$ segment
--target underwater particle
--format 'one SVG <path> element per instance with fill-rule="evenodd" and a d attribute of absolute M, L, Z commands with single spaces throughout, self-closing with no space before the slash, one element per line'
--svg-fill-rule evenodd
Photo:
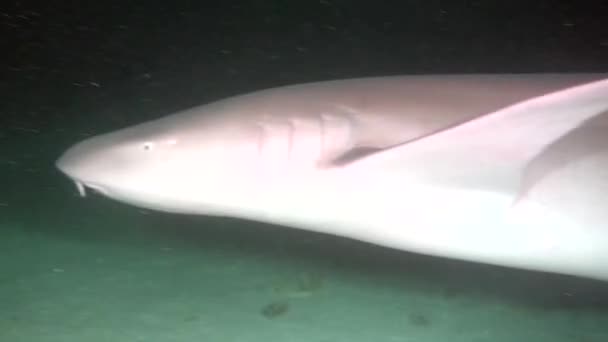
<path fill-rule="evenodd" d="M 261 313 L 264 317 L 271 319 L 281 316 L 287 313 L 289 309 L 289 305 L 288 302 L 284 301 L 278 301 L 268 304 L 262 308 Z"/>
<path fill-rule="evenodd" d="M 319 290 L 323 287 L 324 280 L 322 276 L 318 274 L 314 273 L 303 273 L 298 279 L 297 287 L 297 291 L 310 293 L 315 292 Z"/>
<path fill-rule="evenodd" d="M 291 278 L 273 286 L 273 290 L 276 294 L 290 298 L 303 298 L 308 297 L 318 292 L 323 289 L 325 280 L 323 276 L 319 274 L 304 272 L 295 278 Z"/>
<path fill-rule="evenodd" d="M 413 313 L 408 316 L 408 319 L 411 325 L 423 327 L 429 326 L 431 323 L 429 319 L 425 315 L 418 313 Z"/>
<path fill-rule="evenodd" d="M 199 320 L 201 318 L 197 315 L 190 315 L 184 318 L 184 322 L 194 322 Z"/>

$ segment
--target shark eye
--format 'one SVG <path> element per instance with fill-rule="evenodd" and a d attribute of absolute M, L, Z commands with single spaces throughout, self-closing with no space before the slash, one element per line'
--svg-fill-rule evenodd
<path fill-rule="evenodd" d="M 151 151 L 154 147 L 154 143 L 152 142 L 145 142 L 143 145 L 143 150 L 147 151 Z"/>

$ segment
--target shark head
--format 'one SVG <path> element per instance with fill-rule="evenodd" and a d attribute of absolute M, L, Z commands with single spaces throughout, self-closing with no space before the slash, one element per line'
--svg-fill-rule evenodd
<path fill-rule="evenodd" d="M 411 125 L 400 116 L 404 105 L 401 97 L 395 94 L 401 81 L 398 77 L 314 83 L 275 88 L 234 97 L 193 108 L 162 118 L 89 138 L 68 149 L 56 162 L 56 166 L 75 183 L 81 196 L 91 190 L 113 199 L 140 207 L 170 212 L 236 216 L 268 220 L 269 216 L 278 216 L 268 211 L 281 212 L 289 199 L 302 201 L 322 185 L 321 175 L 327 175 L 331 165 L 355 155 L 396 144 L 447 124 L 461 121 L 470 112 L 462 111 L 454 115 L 446 115 L 426 125 Z"/>
<path fill-rule="evenodd" d="M 74 181 L 81 196 L 85 196 L 89 189 L 108 197 L 141 207 L 165 211 L 187 213 L 191 211 L 214 213 L 224 211 L 229 207 L 238 207 L 240 202 L 256 197 L 264 182 L 260 168 L 261 164 L 256 162 L 259 156 L 259 145 L 262 132 L 255 120 L 240 119 L 234 115 L 234 108 L 228 110 L 219 105 L 180 113 L 169 120 L 161 119 L 89 138 L 69 148 L 56 162 L 57 168 Z"/>
<path fill-rule="evenodd" d="M 356 109 L 324 97 L 323 91 L 311 94 L 306 86 L 275 89 L 239 96 L 186 110 L 166 117 L 89 138 L 69 148 L 56 162 L 57 168 L 75 183 L 82 197 L 90 190 L 116 200 L 144 208 L 170 212 L 230 216 L 267 220 L 279 203 L 304 196 L 320 186 L 319 176 L 328 169 L 321 166 L 339 158 L 354 148 L 356 129 L 360 123 Z M 379 136 L 384 144 L 392 144 L 401 138 L 384 130 Z"/>

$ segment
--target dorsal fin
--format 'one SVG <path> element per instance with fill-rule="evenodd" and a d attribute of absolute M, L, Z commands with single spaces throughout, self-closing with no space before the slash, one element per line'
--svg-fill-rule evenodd
<path fill-rule="evenodd" d="M 395 170 L 409 179 L 450 185 L 512 191 L 517 191 L 522 174 L 527 164 L 547 147 L 560 138 L 586 121 L 608 110 L 608 78 L 572 87 L 520 102 L 479 118 L 413 141 L 388 148 L 339 167 L 355 168 L 376 167 L 386 167 L 388 171 Z"/>

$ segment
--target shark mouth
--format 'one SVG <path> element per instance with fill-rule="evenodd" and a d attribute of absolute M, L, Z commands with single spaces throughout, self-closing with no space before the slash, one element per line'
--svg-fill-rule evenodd
<path fill-rule="evenodd" d="M 83 183 L 78 181 L 75 181 L 75 184 L 77 188 L 78 192 L 81 197 L 86 197 L 86 189 Z"/>
<path fill-rule="evenodd" d="M 81 197 L 86 197 L 87 193 L 87 188 L 106 196 L 108 195 L 108 192 L 103 187 L 96 185 L 75 180 L 75 184 L 78 192 Z"/>

